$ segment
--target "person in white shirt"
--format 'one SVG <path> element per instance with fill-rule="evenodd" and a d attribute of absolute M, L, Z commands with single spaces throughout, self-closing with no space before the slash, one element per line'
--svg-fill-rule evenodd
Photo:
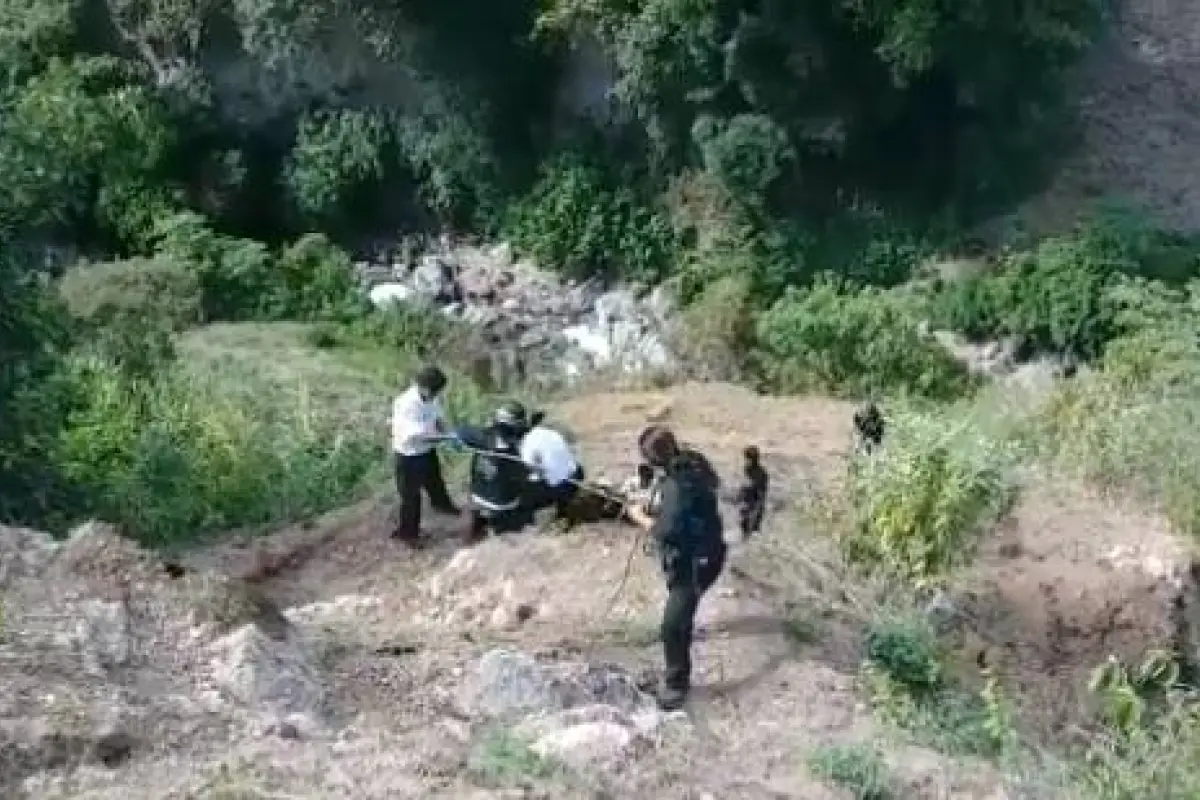
<path fill-rule="evenodd" d="M 560 520 L 569 521 L 569 507 L 579 491 L 579 483 L 585 479 L 584 471 L 566 439 L 560 432 L 544 425 L 544 412 L 538 411 L 530 416 L 531 427 L 522 439 L 520 449 L 521 459 L 533 470 L 526 505 L 532 512 L 553 505 Z"/>
<path fill-rule="evenodd" d="M 432 508 L 440 513 L 458 515 L 459 511 L 449 496 L 442 473 L 436 447 L 438 439 L 448 433 L 448 428 L 439 398 L 447 383 L 446 375 L 437 366 L 427 366 L 419 371 L 412 386 L 394 400 L 392 408 L 392 441 L 395 463 L 395 478 L 400 504 L 397 526 L 392 536 L 413 546 L 420 544 L 421 500 L 422 489 L 427 494 Z"/>

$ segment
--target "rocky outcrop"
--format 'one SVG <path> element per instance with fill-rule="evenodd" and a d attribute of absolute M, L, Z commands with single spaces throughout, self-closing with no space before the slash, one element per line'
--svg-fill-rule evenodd
<path fill-rule="evenodd" d="M 360 264 L 359 271 L 373 305 L 382 308 L 394 303 L 419 303 L 439 309 L 446 317 L 466 324 L 479 333 L 489 362 L 507 358 L 506 365 L 480 371 L 492 373 L 488 382 L 505 385 L 509 376 L 554 382 L 579 380 L 599 370 L 622 374 L 675 371 L 677 361 L 667 345 L 675 305 L 667 288 L 646 289 L 635 287 L 606 289 L 597 282 L 565 282 L 525 261 L 517 260 L 508 245 L 454 247 L 445 242 L 418 256 L 409 249 L 383 259 L 383 264 Z"/>
<path fill-rule="evenodd" d="M 686 718 L 681 714 L 663 714 L 629 674 L 616 666 L 568 662 L 543 663 L 524 653 L 506 650 L 491 650 L 478 660 L 462 685 L 459 700 L 462 710 L 473 718 L 511 723 L 511 730 L 538 755 L 579 768 L 613 763 L 653 748 L 655 732 L 666 722 Z"/>

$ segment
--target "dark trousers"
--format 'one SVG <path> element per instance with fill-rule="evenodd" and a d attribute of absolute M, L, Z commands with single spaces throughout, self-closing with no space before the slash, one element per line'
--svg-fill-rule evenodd
<path fill-rule="evenodd" d="M 532 512 L 523 505 L 511 510 L 486 514 L 476 508 L 469 506 L 462 511 L 460 519 L 462 540 L 467 544 L 477 543 L 485 538 L 489 530 L 497 534 L 511 533 L 519 531 L 532 521 Z"/>
<path fill-rule="evenodd" d="M 578 496 L 579 488 L 577 484 L 585 479 L 584 469 L 580 465 L 572 474 L 569 481 L 565 481 L 557 486 L 548 486 L 539 481 L 530 481 L 529 486 L 529 493 L 524 505 L 531 511 L 537 511 L 551 506 L 555 508 L 556 514 L 560 519 L 568 517 L 572 501 Z"/>
<path fill-rule="evenodd" d="M 429 499 L 431 507 L 442 513 L 457 514 L 458 510 L 448 494 L 436 452 L 410 456 L 395 454 L 395 478 L 400 504 L 398 523 L 395 537 L 414 541 L 419 535 L 421 516 L 421 491 L 425 492 Z"/>
<path fill-rule="evenodd" d="M 663 612 L 660 634 L 663 645 L 665 666 L 664 684 L 669 690 L 686 693 L 690 687 L 691 669 L 691 649 L 696 614 L 700 600 L 718 579 L 723 569 L 728 547 L 722 543 L 695 557 L 689 557 L 668 551 L 663 557 L 663 567 L 668 589 L 668 595 Z"/>

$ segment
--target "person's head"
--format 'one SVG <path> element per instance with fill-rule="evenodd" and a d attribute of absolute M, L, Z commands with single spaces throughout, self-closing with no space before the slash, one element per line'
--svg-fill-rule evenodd
<path fill-rule="evenodd" d="M 546 416 L 545 411 L 539 410 L 531 413 L 529 420 L 530 427 L 539 427 L 544 421 Z"/>
<path fill-rule="evenodd" d="M 679 455 L 680 451 L 678 442 L 672 431 L 664 426 L 649 426 L 642 431 L 638 438 L 638 449 L 645 461 L 654 467 L 664 469 Z"/>
<path fill-rule="evenodd" d="M 743 453 L 744 459 L 747 466 L 757 466 L 760 461 L 760 452 L 757 446 L 749 445 L 744 448 Z"/>
<path fill-rule="evenodd" d="M 443 391 L 447 384 L 447 377 L 441 369 L 433 365 L 427 365 L 419 370 L 415 378 L 415 383 L 423 399 L 428 400 L 434 399 Z"/>
<path fill-rule="evenodd" d="M 508 400 L 500 405 L 493 413 L 493 424 L 505 432 L 513 433 L 525 430 L 528 426 L 527 412 L 523 404 L 515 400 Z"/>

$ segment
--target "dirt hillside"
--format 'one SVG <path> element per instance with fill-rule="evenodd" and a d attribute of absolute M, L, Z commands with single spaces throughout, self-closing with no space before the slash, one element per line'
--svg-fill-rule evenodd
<path fill-rule="evenodd" d="M 730 568 L 701 608 L 695 697 L 686 713 L 660 714 L 646 693 L 660 663 L 655 629 L 663 592 L 657 568 L 626 527 L 599 524 L 567 534 L 532 531 L 461 550 L 449 539 L 415 555 L 386 540 L 386 498 L 250 545 L 226 544 L 196 555 L 180 568 L 166 566 L 99 525 L 86 526 L 60 546 L 34 532 L 6 531 L 0 573 L 6 603 L 0 677 L 7 689 L 0 707 L 0 788 L 6 796 L 81 798 L 486 798 L 490 797 L 849 798 L 808 772 L 809 755 L 837 744 L 871 743 L 884 751 L 908 798 L 1022 798 L 981 762 L 954 760 L 904 743 L 874 720 L 857 683 L 862 611 L 831 565 L 827 538 L 796 512 L 806 496 L 838 474 L 849 437 L 849 407 L 835 401 L 765 399 L 735 387 L 716 384 L 683 386 L 664 393 L 599 395 L 567 403 L 554 413 L 575 435 L 592 471 L 620 475 L 634 466 L 632 440 L 649 415 L 669 405 L 671 422 L 685 439 L 709 452 L 728 480 L 744 443 L 759 443 L 780 487 L 762 538 L 734 545 Z M 962 596 L 964 648 L 986 649 L 1031 698 L 1075 698 L 1066 688 L 1105 653 L 1141 643 L 1140 629 L 1161 619 L 1167 581 L 1145 565 L 1178 560 L 1164 527 L 1152 516 L 1115 508 L 1082 493 L 1047 486 L 1031 493 L 985 553 Z M 268 557 L 279 565 L 273 575 L 250 584 L 240 580 Z M 1045 714 L 1066 719 L 1062 701 Z"/>

